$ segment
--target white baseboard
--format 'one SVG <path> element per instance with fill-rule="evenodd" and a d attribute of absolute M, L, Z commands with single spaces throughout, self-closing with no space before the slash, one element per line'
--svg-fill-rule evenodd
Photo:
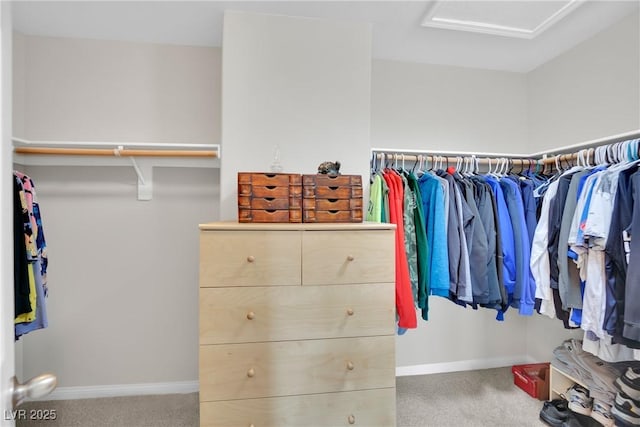
<path fill-rule="evenodd" d="M 125 396 L 195 393 L 199 391 L 199 381 L 182 381 L 178 382 L 105 385 L 91 386 L 58 387 L 49 395 L 37 400 L 67 400 Z M 421 375 L 494 368 L 535 362 L 528 356 L 519 356 L 515 357 L 486 359 L 477 359 L 449 362 L 396 367 L 396 376 Z"/>
<path fill-rule="evenodd" d="M 67 400 L 95 398 L 125 396 L 144 395 L 177 394 L 193 393 L 199 391 L 199 381 L 181 381 L 179 382 L 155 383 L 87 386 L 65 387 L 56 388 L 51 394 L 37 400 Z"/>
<path fill-rule="evenodd" d="M 396 376 L 424 375 L 429 374 L 453 372 L 495 368 L 522 364 L 533 363 L 532 357 L 526 356 L 515 356 L 513 357 L 486 359 L 476 359 L 450 362 L 427 364 L 396 367 Z"/>

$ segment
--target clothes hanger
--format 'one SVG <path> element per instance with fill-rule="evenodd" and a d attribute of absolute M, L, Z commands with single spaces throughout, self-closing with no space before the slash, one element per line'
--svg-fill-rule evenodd
<path fill-rule="evenodd" d="M 488 170 L 486 175 L 497 179 L 498 177 L 493 168 L 492 164 L 495 159 L 492 159 L 488 157 L 487 156 L 486 161 L 488 166 Z M 496 171 L 497 169 L 497 160 L 496 162 Z"/>
<path fill-rule="evenodd" d="M 370 169 L 370 184 L 373 184 L 376 173 L 376 162 L 377 154 L 374 152 L 372 152 L 371 164 Z"/>
<path fill-rule="evenodd" d="M 423 165 L 423 157 L 425 157 L 421 154 L 417 154 L 416 157 L 414 164 L 411 170 L 411 173 L 418 177 L 424 174 Z"/>

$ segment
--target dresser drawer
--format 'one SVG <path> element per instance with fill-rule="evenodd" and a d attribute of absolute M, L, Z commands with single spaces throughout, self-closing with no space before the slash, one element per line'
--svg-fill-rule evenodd
<path fill-rule="evenodd" d="M 394 230 L 381 230 L 379 231 L 346 231 L 338 233 L 330 231 L 306 231 L 302 233 L 302 285 L 314 285 L 383 282 L 395 282 L 395 239 Z"/>
<path fill-rule="evenodd" d="M 396 393 L 394 388 L 379 389 L 348 392 L 269 398 L 212 402 L 202 402 L 200 409 L 200 427 L 246 427 L 252 425 L 256 427 L 298 427 L 302 426 L 325 427 L 352 426 L 385 427 L 396 426 L 395 407 Z"/>
<path fill-rule="evenodd" d="M 359 338 L 342 338 L 323 340 L 289 341 L 262 343 L 207 345 L 200 346 L 200 401 L 271 397 L 389 387 L 395 387 L 395 336 L 390 336 Z"/>
<path fill-rule="evenodd" d="M 226 288 L 200 288 L 200 344 L 212 344 L 291 340 L 382 335 L 393 335 L 395 314 L 395 285 L 391 283 L 382 284 L 334 285 L 329 286 Z"/>
<path fill-rule="evenodd" d="M 200 233 L 200 287 L 242 286 L 301 285 L 301 241 L 300 232 L 296 231 L 219 231 L 211 232 L 205 231 Z"/>

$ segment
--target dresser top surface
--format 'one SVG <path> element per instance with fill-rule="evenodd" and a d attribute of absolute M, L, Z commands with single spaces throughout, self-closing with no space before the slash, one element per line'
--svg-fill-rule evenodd
<path fill-rule="evenodd" d="M 199 224 L 199 228 L 203 231 L 214 230 L 288 230 L 292 231 L 301 230 L 307 230 L 311 231 L 318 230 L 392 230 L 396 228 L 396 224 L 367 222 L 359 223 L 241 223 L 234 221 L 222 221 L 220 222 L 215 222 Z"/>

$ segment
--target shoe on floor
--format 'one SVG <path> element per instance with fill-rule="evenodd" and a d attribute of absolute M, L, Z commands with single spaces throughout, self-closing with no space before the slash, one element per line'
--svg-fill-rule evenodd
<path fill-rule="evenodd" d="M 616 379 L 615 384 L 617 388 L 629 397 L 637 401 L 640 401 L 640 368 L 636 368 L 636 369 L 629 367 L 622 376 Z"/>
<path fill-rule="evenodd" d="M 593 401 L 591 414 L 590 415 L 593 419 L 597 421 L 605 427 L 614 427 L 614 423 L 615 421 L 611 412 L 611 406 L 601 401 L 594 399 Z"/>
<path fill-rule="evenodd" d="M 543 407 L 540 412 L 540 419 L 549 425 L 553 427 L 562 427 L 564 422 L 566 421 L 568 417 L 570 412 L 568 409 L 567 402 L 563 399 L 554 399 L 556 400 L 548 401 L 544 402 Z"/>
<path fill-rule="evenodd" d="M 592 400 L 589 396 L 589 392 L 583 387 L 578 384 L 576 384 L 568 390 L 567 395 L 569 403 L 568 405 L 569 409 L 577 413 L 589 416 L 592 411 Z"/>
<path fill-rule="evenodd" d="M 635 401 L 623 392 L 620 392 L 616 394 L 614 405 L 611 411 L 613 416 L 616 421 L 616 424 L 622 424 L 627 425 L 640 426 L 640 410 Z"/>
<path fill-rule="evenodd" d="M 584 424 L 579 420 L 575 414 L 571 413 L 563 423 L 562 423 L 561 427 L 585 427 L 585 424 Z"/>

